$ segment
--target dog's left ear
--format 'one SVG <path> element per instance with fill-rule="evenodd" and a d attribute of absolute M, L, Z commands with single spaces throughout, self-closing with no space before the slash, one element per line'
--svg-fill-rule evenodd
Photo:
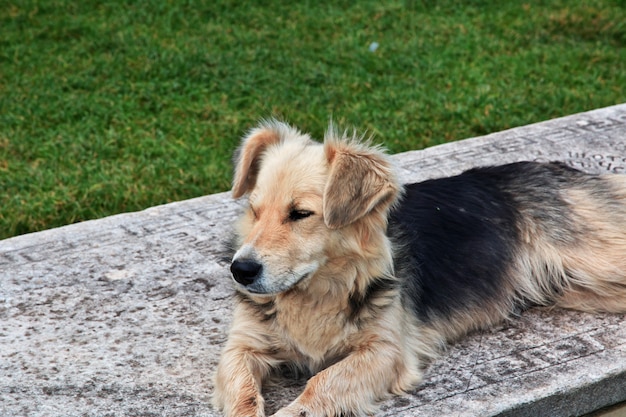
<path fill-rule="evenodd" d="M 358 143 L 356 140 L 343 138 L 338 140 L 331 134 L 326 137 L 324 145 L 326 158 L 330 169 L 329 178 L 324 191 L 323 207 L 325 224 L 332 229 L 337 229 L 352 223 L 375 210 L 386 212 L 397 199 L 400 192 L 400 187 L 387 157 L 381 150 Z"/>
<path fill-rule="evenodd" d="M 251 190 L 256 185 L 256 179 L 259 167 L 259 159 L 261 155 L 268 147 L 283 140 L 281 132 L 290 128 L 286 125 L 276 121 L 264 122 L 258 127 L 250 131 L 248 135 L 242 139 L 242 143 L 235 157 L 235 170 L 233 179 L 232 194 L 234 198 L 238 198 Z"/>

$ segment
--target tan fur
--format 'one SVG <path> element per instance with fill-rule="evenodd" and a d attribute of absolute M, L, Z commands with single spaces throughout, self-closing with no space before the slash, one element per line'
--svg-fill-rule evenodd
<path fill-rule="evenodd" d="M 346 142 L 336 141 L 334 136 L 329 136 L 326 143 L 325 152 L 330 168 L 324 192 L 324 218 L 328 227 L 336 229 L 352 223 L 360 219 L 378 206 L 385 209 L 396 200 L 400 188 L 391 169 L 388 161 L 381 153 L 355 142 Z"/>
<path fill-rule="evenodd" d="M 568 291 L 556 302 L 559 306 L 589 311 L 623 312 L 626 308 L 626 283 L 624 279 L 626 272 L 626 238 L 624 234 L 626 227 L 626 176 L 605 177 L 612 185 L 612 195 L 601 204 L 596 200 L 591 199 L 582 191 L 571 192 L 569 196 L 579 224 L 585 225 L 585 239 L 583 244 L 569 247 L 563 250 L 563 267 L 569 271 L 572 278 Z"/>
<path fill-rule="evenodd" d="M 579 225 L 578 233 L 570 237 L 570 241 L 558 243 L 553 241 L 529 222 L 526 226 L 527 243 L 525 249 L 518 254 L 518 270 L 513 273 L 518 277 L 513 281 L 523 297 L 540 304 L 551 303 L 546 297 L 555 287 L 563 294 L 555 300 L 557 306 L 587 311 L 622 312 L 626 310 L 626 176 L 605 176 L 602 181 L 612 184 L 613 193 L 601 199 L 593 198 L 593 190 L 582 186 L 566 190 L 565 200 L 571 205 L 575 224 Z M 535 276 L 535 280 L 529 280 L 524 277 Z M 545 271 L 542 275 L 533 271 Z M 561 277 L 557 281 L 553 277 Z"/>
<path fill-rule="evenodd" d="M 254 258 L 263 264 L 263 294 L 245 293 L 247 300 L 237 303 L 231 332 L 216 374 L 214 404 L 228 416 L 264 416 L 261 386 L 271 369 L 282 363 L 297 363 L 317 372 L 308 382 L 303 392 L 292 404 L 276 413 L 276 417 L 332 417 L 348 410 L 358 416 L 374 413 L 376 402 L 391 394 L 401 393 L 416 386 L 421 379 L 424 363 L 435 357 L 447 340 L 455 339 L 470 330 L 494 324 L 508 316 L 516 299 L 505 295 L 495 302 L 461 313 L 447 320 L 435 320 L 427 326 L 404 308 L 399 291 L 389 291 L 372 300 L 375 310 L 364 312 L 360 324 L 349 319 L 351 313 L 350 298 L 366 292 L 374 277 L 395 278 L 392 259 L 393 249 L 386 235 L 388 213 L 402 192 L 388 158 L 378 149 L 362 144 L 355 138 L 329 131 L 323 145 L 283 123 L 266 122 L 245 137 L 238 159 L 233 184 L 233 197 L 249 194 L 249 206 L 237 227 L 242 239 L 234 259 Z M 590 310 L 624 311 L 626 307 L 626 226 L 617 223 L 626 221 L 626 178 L 613 179 L 616 203 L 610 207 L 600 206 L 589 198 L 590 189 L 578 188 L 570 191 L 567 197 L 575 209 L 576 223 L 587 226 L 584 240 L 579 238 L 570 246 L 556 244 L 530 221 L 521 226 L 525 242 L 512 266 L 504 293 L 543 303 L 555 284 L 548 276 L 562 276 L 562 295 L 556 302 L 561 306 Z M 303 210 L 314 214 L 299 221 L 288 220 L 292 210 Z M 534 271 L 546 271 L 531 281 Z M 566 278 L 573 270 L 574 280 Z"/>

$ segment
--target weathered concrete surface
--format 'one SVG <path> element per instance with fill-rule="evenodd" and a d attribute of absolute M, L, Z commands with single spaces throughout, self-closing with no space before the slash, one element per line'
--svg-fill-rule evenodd
<path fill-rule="evenodd" d="M 231 290 L 225 257 L 219 242 L 224 240 L 241 203 L 231 201 L 229 193 L 223 193 L 0 241 L 0 416 L 218 416 L 210 407 L 211 377 L 230 322 Z M 430 367 L 422 387 L 404 397 L 391 399 L 383 405 L 379 416 L 574 416 L 626 399 L 626 315 L 591 314 L 536 309 L 490 332 L 472 335 L 455 345 Z M 626 104 L 396 156 L 404 182 L 457 173 L 472 166 L 524 160 L 561 160 L 590 172 L 626 174 Z M 294 398 L 303 383 L 282 378 L 267 394 L 270 411 Z"/>

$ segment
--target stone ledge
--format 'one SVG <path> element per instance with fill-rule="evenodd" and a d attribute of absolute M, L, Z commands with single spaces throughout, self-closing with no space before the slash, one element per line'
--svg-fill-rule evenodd
<path fill-rule="evenodd" d="M 0 241 L 0 416 L 218 416 L 210 406 L 211 378 L 230 323 L 231 291 L 226 260 L 219 243 L 225 239 L 241 203 L 232 201 L 228 193 L 217 194 Z M 474 334 L 454 345 L 428 370 L 424 383 L 415 391 L 384 403 L 378 416 L 559 416 L 580 415 L 626 399 L 626 315 L 592 314 L 536 308 L 492 331 Z M 527 160 L 561 160 L 586 171 L 626 174 L 626 104 L 624 104 L 422 150 L 393 155 L 405 183 L 456 173 L 473 166 Z M 282 378 L 267 394 L 270 412 L 294 398 L 303 383 Z"/>

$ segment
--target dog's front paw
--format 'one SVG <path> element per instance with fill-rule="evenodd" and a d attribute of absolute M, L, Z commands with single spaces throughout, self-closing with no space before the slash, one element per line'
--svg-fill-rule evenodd
<path fill-rule="evenodd" d="M 293 404 L 281 409 L 270 417 L 326 417 L 322 414 L 315 413 L 311 410 L 298 404 Z"/>

